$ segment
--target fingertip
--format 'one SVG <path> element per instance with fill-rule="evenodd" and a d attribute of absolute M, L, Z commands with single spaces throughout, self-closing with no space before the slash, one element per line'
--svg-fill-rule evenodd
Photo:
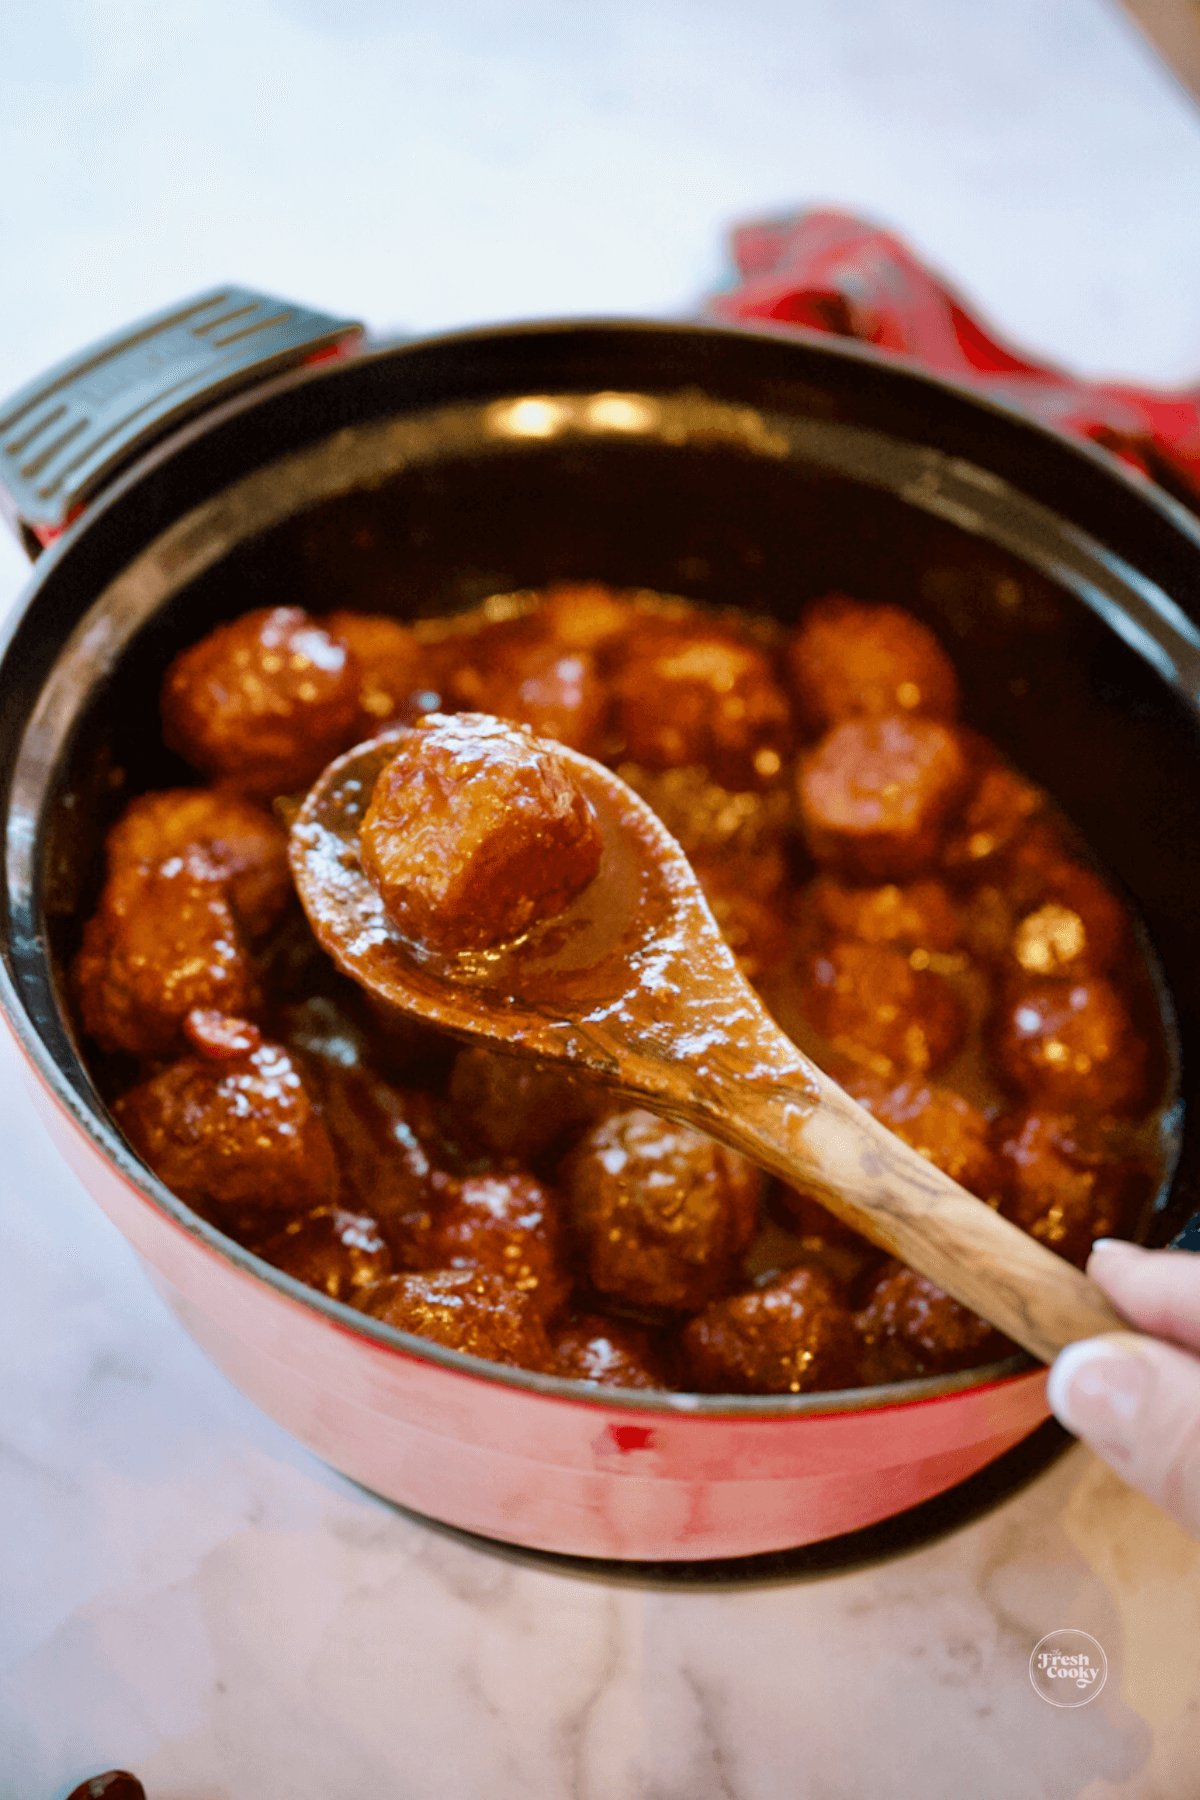
<path fill-rule="evenodd" d="M 1066 1346 L 1060 1353 L 1052 1365 L 1047 1378 L 1046 1395 L 1049 1405 L 1061 1423 L 1071 1430 L 1077 1429 L 1072 1413 L 1071 1392 L 1074 1381 L 1083 1369 L 1109 1353 L 1103 1337 L 1076 1341 Z"/>
<path fill-rule="evenodd" d="M 1136 1279 L 1135 1272 L 1147 1252 L 1123 1239 L 1099 1238 L 1094 1241 L 1084 1267 L 1086 1274 L 1111 1295 L 1111 1286 L 1123 1290 L 1131 1279 Z"/>
<path fill-rule="evenodd" d="M 1046 1395 L 1058 1419 L 1134 1486 L 1158 1504 L 1187 1531 L 1200 1536 L 1200 1360 L 1178 1346 L 1134 1334 L 1117 1332 L 1101 1337 L 1081 1340 L 1066 1347 L 1051 1367 Z"/>
<path fill-rule="evenodd" d="M 1092 1440 L 1128 1440 L 1130 1429 L 1145 1397 L 1151 1374 L 1144 1357 L 1115 1336 L 1081 1340 L 1067 1346 L 1053 1363 L 1047 1382 L 1047 1399 L 1058 1420 L 1077 1435 Z"/>
<path fill-rule="evenodd" d="M 1122 1318 L 1142 1332 L 1172 1341 L 1194 1351 L 1200 1350 L 1200 1257 L 1188 1251 L 1172 1248 L 1150 1250 L 1118 1240 L 1097 1240 L 1087 1264 L 1086 1273 L 1106 1294 Z"/>

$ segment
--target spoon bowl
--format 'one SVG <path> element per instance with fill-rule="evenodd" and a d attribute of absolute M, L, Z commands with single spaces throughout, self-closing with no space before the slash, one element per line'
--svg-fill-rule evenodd
<path fill-rule="evenodd" d="M 294 879 L 314 934 L 339 968 L 386 1006 L 465 1039 L 487 1039 L 499 1049 L 562 1063 L 630 1099 L 710 1134 L 818 1200 L 843 1221 L 918 1270 L 1045 1362 L 1073 1340 L 1124 1327 L 1097 1285 L 972 1195 L 866 1113 L 788 1039 L 771 1018 L 722 938 L 684 853 L 648 805 L 608 768 L 560 744 L 552 747 L 596 810 L 604 844 L 598 876 L 563 913 L 496 951 L 437 956 L 403 937 L 361 864 L 358 835 L 378 776 L 410 733 L 402 726 L 360 745 L 332 763 L 309 792 L 292 825 L 289 850 Z"/>

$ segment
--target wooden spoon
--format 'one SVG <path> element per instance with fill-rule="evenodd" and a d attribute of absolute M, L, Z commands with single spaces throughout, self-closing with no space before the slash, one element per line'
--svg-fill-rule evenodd
<path fill-rule="evenodd" d="M 503 950 L 439 959 L 402 938 L 359 861 L 359 829 L 378 775 L 407 733 L 400 727 L 353 750 L 330 765 L 305 800 L 290 830 L 290 857 L 297 888 L 317 939 L 340 969 L 383 1002 L 444 1031 L 570 1066 L 667 1116 L 705 1131 L 812 1196 L 856 1230 L 892 1252 L 1047 1363 L 1070 1341 L 1125 1327 L 1097 1285 L 965 1190 L 870 1116 L 802 1054 L 773 1022 L 720 935 L 685 855 L 649 807 L 607 768 L 563 746 L 555 747 L 596 809 L 605 842 L 600 873 L 563 915 Z"/>

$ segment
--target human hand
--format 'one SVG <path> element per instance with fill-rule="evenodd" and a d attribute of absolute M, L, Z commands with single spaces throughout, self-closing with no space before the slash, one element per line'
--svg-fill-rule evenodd
<path fill-rule="evenodd" d="M 1069 1345 L 1054 1362 L 1046 1390 L 1056 1416 L 1131 1484 L 1141 1490 L 1190 1533 L 1200 1538 L 1200 1254 L 1183 1250 L 1146 1251 L 1123 1241 L 1104 1239 L 1095 1244 L 1086 1269 L 1129 1323 L 1145 1336 L 1117 1331 Z"/>

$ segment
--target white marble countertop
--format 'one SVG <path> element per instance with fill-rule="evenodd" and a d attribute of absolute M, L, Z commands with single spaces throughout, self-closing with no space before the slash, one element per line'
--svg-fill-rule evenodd
<path fill-rule="evenodd" d="M 134 1769 L 153 1800 L 715 1800 L 1195 1800 L 1200 1753 L 1200 1551 L 1078 1447 L 997 1510 L 948 1537 L 878 1566 L 759 1588 L 667 1591 L 592 1580 L 499 1559 L 390 1510 L 325 1469 L 246 1403 L 192 1346 L 42 1134 L 6 1043 L 0 1063 L 0 1800 L 49 1800 L 105 1767 Z M 682 312 L 723 272 L 723 228 L 733 218 L 823 201 L 866 212 L 902 231 L 1017 339 L 1090 372 L 1177 383 L 1200 373 L 1200 116 L 1105 0 L 1014 0 L 1000 9 L 947 0 L 443 0 L 435 7 L 380 0 L 0 0 L 0 395 L 93 338 L 178 297 L 231 278 L 369 320 L 420 329 L 525 315 Z M 1095 1702 L 1067 1712 L 1043 1704 L 1026 1675 L 1033 1643 L 1066 1624 L 1092 1632 L 1108 1653 L 1109 1681 Z M 19 551 L 0 543 L 0 606 L 24 578 Z"/>

